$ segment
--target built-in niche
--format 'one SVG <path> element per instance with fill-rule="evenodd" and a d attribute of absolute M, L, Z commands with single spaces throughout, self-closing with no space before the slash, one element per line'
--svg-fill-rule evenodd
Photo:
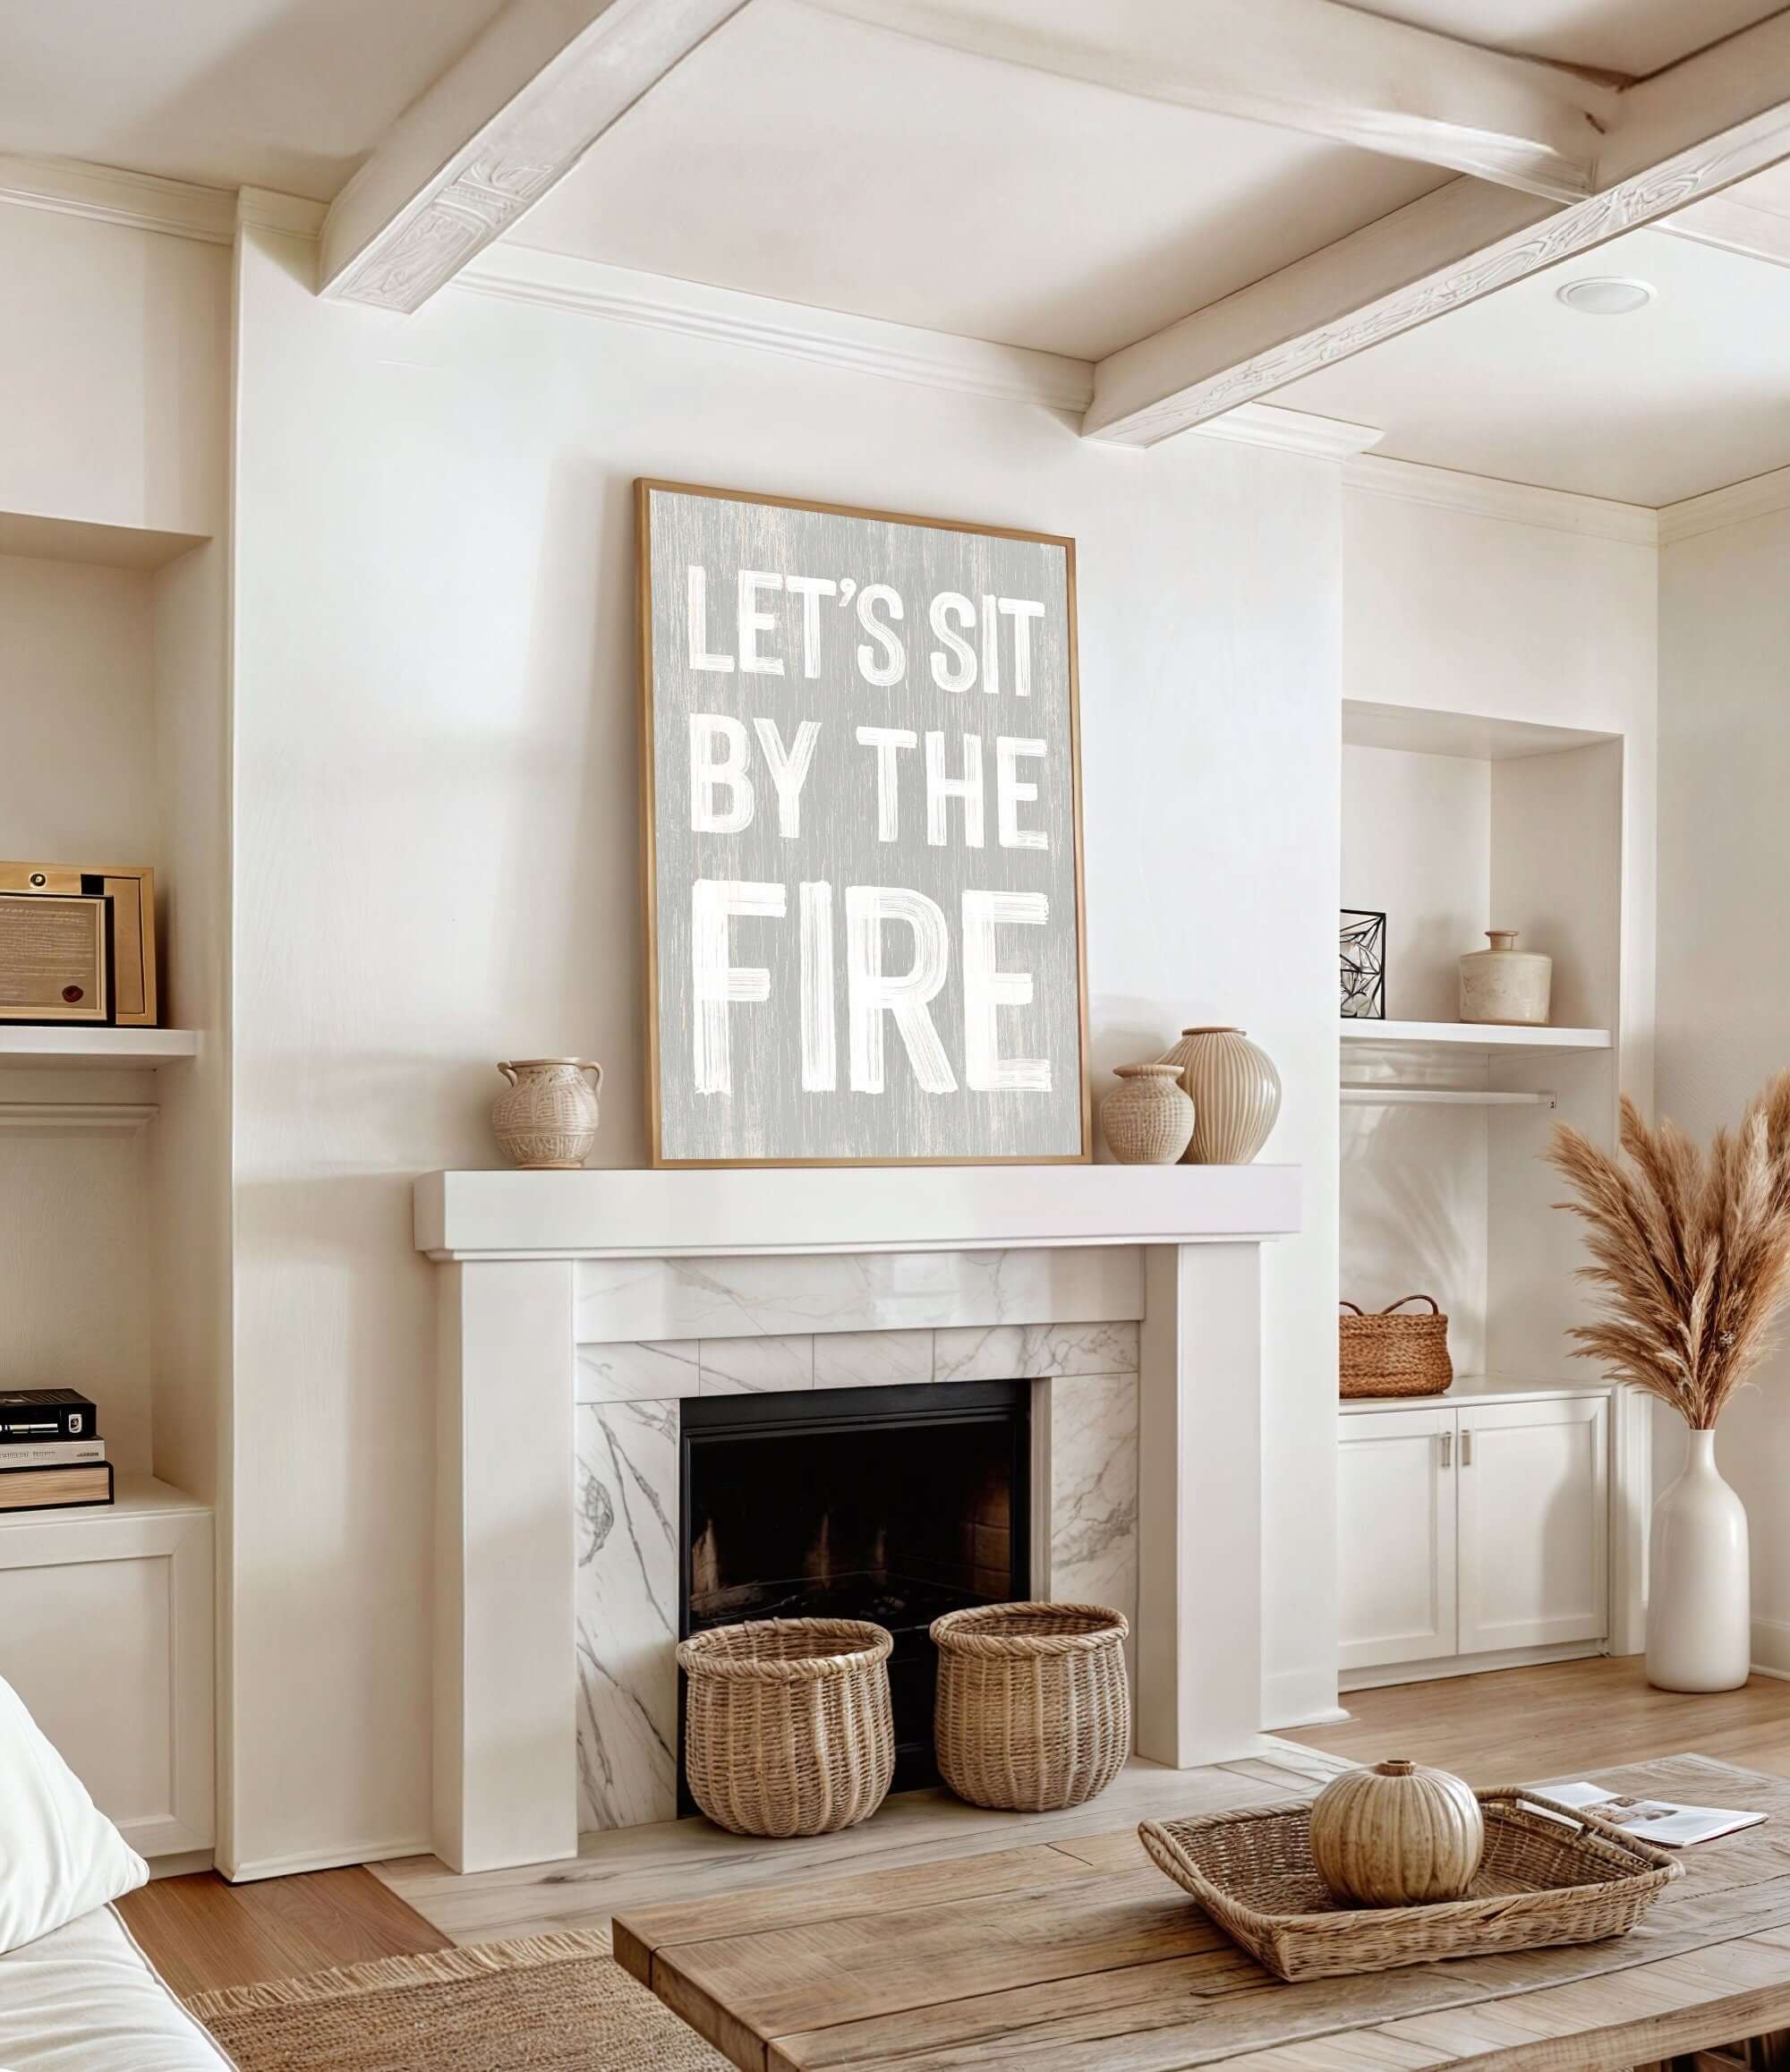
<path fill-rule="evenodd" d="M 825 1616 L 872 1620 L 894 1634 L 890 1675 L 896 1744 L 895 1789 L 914 1789 L 937 1781 L 932 1728 L 936 1664 L 927 1629 L 935 1618 L 959 1607 L 1027 1597 L 1030 1576 L 1030 1382 L 1019 1380 L 691 1398 L 681 1404 L 679 1635 L 762 1617 Z M 679 1688 L 678 1811 L 692 1812 L 682 1755 L 683 1691 Z"/>

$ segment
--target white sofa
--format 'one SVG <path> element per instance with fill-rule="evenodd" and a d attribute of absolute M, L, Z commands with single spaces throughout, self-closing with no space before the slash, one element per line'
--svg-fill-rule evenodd
<path fill-rule="evenodd" d="M 106 1904 L 0 1957 L 0 2065 L 8 2072 L 230 2072 L 230 2062 L 164 1984 L 112 1906 Z"/>
<path fill-rule="evenodd" d="M 229 2072 L 229 2061 L 167 1989 L 127 1931 L 113 1903 L 147 1880 L 147 1867 L 98 1810 L 8 1684 L 0 1679 L 0 2066 L 7 2072 Z"/>

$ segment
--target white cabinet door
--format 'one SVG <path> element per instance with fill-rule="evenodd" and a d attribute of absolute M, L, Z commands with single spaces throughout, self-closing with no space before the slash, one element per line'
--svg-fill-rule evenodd
<path fill-rule="evenodd" d="M 1600 1639 L 1608 1633 L 1608 1403 L 1600 1398 L 1568 1398 L 1457 1409 L 1460 1653 L 1466 1654 Z"/>
<path fill-rule="evenodd" d="M 1340 1419 L 1339 1475 L 1340 1667 L 1349 1670 L 1456 1654 L 1455 1412 L 1450 1408 L 1343 1414 Z"/>

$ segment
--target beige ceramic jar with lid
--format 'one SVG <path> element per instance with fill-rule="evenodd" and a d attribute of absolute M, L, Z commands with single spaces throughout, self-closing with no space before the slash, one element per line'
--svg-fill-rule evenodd
<path fill-rule="evenodd" d="M 1488 950 L 1462 955 L 1459 959 L 1459 1015 L 1462 1023 L 1508 1026 L 1547 1026 L 1549 1016 L 1552 959 L 1544 954 L 1517 951 L 1515 931 L 1487 930 Z"/>

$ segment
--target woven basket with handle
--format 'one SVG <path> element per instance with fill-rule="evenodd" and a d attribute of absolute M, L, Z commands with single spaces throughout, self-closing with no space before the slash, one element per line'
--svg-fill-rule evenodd
<path fill-rule="evenodd" d="M 1452 1384 L 1453 1373 L 1447 1344 L 1448 1318 L 1431 1296 L 1409 1295 L 1379 1313 L 1365 1314 L 1352 1302 L 1342 1300 L 1340 1325 L 1340 1394 L 1342 1398 L 1422 1396 L 1445 1393 Z M 1430 1315 L 1398 1315 L 1406 1303 L 1428 1302 Z"/>
<path fill-rule="evenodd" d="M 1081 1804 L 1106 1788 L 1130 1752 L 1131 1713 L 1123 1645 L 1129 1621 L 1115 1609 L 1079 1604 L 1022 1601 L 966 1608 L 935 1620 L 930 1633 L 939 1652 L 934 1738 L 940 1772 L 954 1794 L 972 1803 L 994 1809 L 1035 1812 L 1066 1810 Z"/>
<path fill-rule="evenodd" d="M 1308 1805 L 1256 1807 L 1180 1821 L 1142 1823 L 1139 1836 L 1155 1864 L 1195 1899 L 1211 1919 L 1283 1980 L 1335 1977 L 1450 1959 L 1601 1940 L 1630 1931 L 1668 1883 L 1684 1874 L 1678 1861 L 1582 1809 L 1573 1809 L 1521 1786 L 1477 1791 L 1486 1828 L 1481 1865 L 1465 1897 L 1419 1906 L 1359 1908 L 1339 1900 L 1326 1889 L 1311 1854 Z"/>
<path fill-rule="evenodd" d="M 779 1838 L 838 1831 L 868 1819 L 885 1797 L 892 1777 L 894 1745 L 887 1661 L 893 1644 L 890 1632 L 868 1622 L 803 1618 L 747 1622 L 706 1630 L 679 1643 L 677 1656 L 688 1681 L 684 1757 L 691 1793 L 707 1817 L 731 1832 Z"/>

